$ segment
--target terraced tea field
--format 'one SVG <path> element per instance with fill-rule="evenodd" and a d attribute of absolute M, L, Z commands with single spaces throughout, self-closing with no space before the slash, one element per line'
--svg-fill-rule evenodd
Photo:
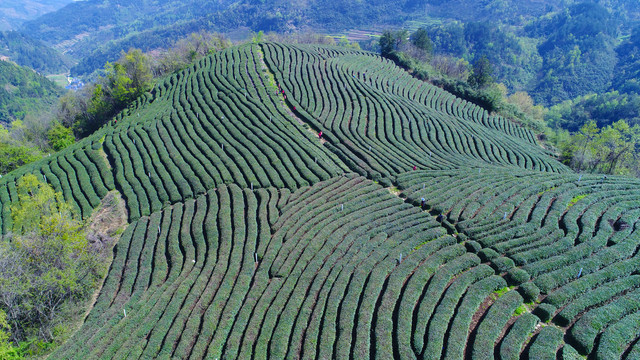
<path fill-rule="evenodd" d="M 589 359 L 640 358 L 640 314 L 640 238 L 635 230 L 640 213 L 640 180 L 575 174 L 537 144 L 533 133 L 427 83 L 418 81 L 390 62 L 371 53 L 326 47 L 266 43 L 238 46 L 209 56 L 160 84 L 98 132 L 67 150 L 0 178 L 2 232 L 12 229 L 9 206 L 15 199 L 15 179 L 32 172 L 63 193 L 85 219 L 110 191 L 120 192 L 127 203 L 130 224 L 115 247 L 113 262 L 96 302 L 81 328 L 49 358 L 56 359 L 376 358 L 385 359 Z"/>

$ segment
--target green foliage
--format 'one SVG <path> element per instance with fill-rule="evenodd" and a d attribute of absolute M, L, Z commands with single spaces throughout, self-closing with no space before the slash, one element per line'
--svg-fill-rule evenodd
<path fill-rule="evenodd" d="M 545 120 L 551 128 L 559 128 L 567 130 L 571 132 L 577 132 L 583 125 L 592 120 L 595 121 L 596 125 L 600 128 L 610 125 L 619 120 L 623 120 L 630 125 L 640 125 L 640 95 L 636 94 L 625 94 L 614 91 L 601 94 L 591 94 L 575 98 L 550 107 L 548 112 L 545 115 Z"/>
<path fill-rule="evenodd" d="M 258 43 L 262 42 L 264 37 L 264 33 L 262 30 L 258 32 L 253 34 L 252 38 L 252 42 L 257 44 Z"/>
<path fill-rule="evenodd" d="M 571 200 L 567 206 L 568 208 L 574 206 L 577 202 L 581 200 L 587 196 L 586 194 L 581 194 L 583 195 L 578 195 Z"/>
<path fill-rule="evenodd" d="M 104 68 L 105 74 L 95 85 L 87 89 L 88 99 L 83 96 L 76 100 L 66 99 L 61 103 L 61 108 L 66 110 L 63 114 L 66 119 L 60 120 L 64 123 L 72 122 L 72 126 L 77 137 L 84 137 L 92 133 L 118 113 L 128 106 L 141 95 L 150 89 L 153 77 L 149 57 L 138 49 L 131 49 L 126 53 L 122 52 L 119 60 L 114 63 L 107 63 Z M 74 106 L 74 104 L 83 104 L 83 106 Z"/>
<path fill-rule="evenodd" d="M 31 112 L 45 109 L 55 103 L 56 99 L 63 94 L 63 90 L 47 79 L 31 70 L 5 61 L 0 61 L 0 122 L 6 124 L 18 119 L 24 119 L 25 115 Z"/>
<path fill-rule="evenodd" d="M 410 39 L 412 44 L 419 49 L 427 53 L 427 54 L 431 54 L 433 50 L 433 44 L 426 29 L 424 28 L 420 28 L 410 35 Z"/>
<path fill-rule="evenodd" d="M 487 57 L 483 55 L 475 64 L 470 75 L 468 63 L 462 59 L 456 59 L 439 56 L 425 57 L 425 52 L 412 44 L 410 45 L 398 40 L 399 33 L 388 30 L 384 33 L 379 42 L 381 54 L 392 60 L 399 66 L 410 72 L 418 79 L 429 81 L 463 99 L 478 105 L 491 112 L 496 112 L 525 126 L 538 132 L 545 130 L 542 106 L 535 106 L 530 96 L 525 92 L 520 91 L 509 97 L 506 96 L 507 90 L 504 85 L 494 83 L 492 75 L 493 69 Z"/>
<path fill-rule="evenodd" d="M 96 255 L 90 248 L 82 223 L 74 219 L 71 205 L 65 202 L 61 193 L 56 193 L 50 185 L 41 182 L 33 175 L 25 175 L 18 180 L 16 188 L 18 200 L 12 207 L 13 233 L 10 241 L 5 241 L 0 244 L 0 293 L 5 300 L 0 306 L 6 313 L 11 327 L 11 337 L 14 342 L 35 338 L 48 342 L 56 338 L 56 327 L 65 318 L 60 316 L 65 307 L 78 300 L 83 299 L 91 292 L 101 276 L 101 267 Z"/>
<path fill-rule="evenodd" d="M 4 55 L 17 64 L 26 67 L 33 69 L 42 74 L 55 74 L 66 73 L 69 68 L 70 62 L 66 59 L 57 51 L 49 47 L 42 42 L 31 38 L 23 33 L 15 31 L 7 31 L 5 32 L 0 32 L 0 55 Z"/>
<path fill-rule="evenodd" d="M 623 119 L 601 129 L 597 127 L 595 121 L 590 121 L 581 127 L 579 132 L 564 138 L 560 137 L 553 140 L 561 150 L 563 161 L 579 171 L 598 172 L 606 174 L 628 174 L 635 175 L 640 174 L 640 170 L 638 166 L 638 148 L 640 144 L 640 125 L 629 126 Z"/>
<path fill-rule="evenodd" d="M 22 357 L 17 349 L 13 345 L 10 341 L 10 333 L 11 327 L 7 319 L 6 313 L 0 308 L 0 359 L 12 360 L 15 359 L 21 359 Z"/>
<path fill-rule="evenodd" d="M 511 27 L 503 26 L 493 20 L 491 21 L 469 22 L 465 23 L 457 22 L 449 22 L 439 25 L 431 26 L 428 31 L 434 43 L 434 50 L 436 54 L 452 56 L 474 63 L 485 57 L 489 60 L 493 67 L 493 76 L 495 80 L 506 85 L 510 92 L 529 91 L 543 62 L 535 45 L 535 39 L 523 37 L 521 33 L 516 31 Z"/>
<path fill-rule="evenodd" d="M 629 37 L 616 47 L 617 61 L 614 73 L 615 75 L 612 84 L 612 88 L 624 93 L 638 95 L 640 95 L 640 26 L 637 26 L 632 29 Z"/>
<path fill-rule="evenodd" d="M 23 145 L 16 145 L 8 143 L 0 143 L 0 173 L 5 174 L 17 168 L 35 161 L 43 157 L 43 153 L 37 149 Z"/>
<path fill-rule="evenodd" d="M 43 157 L 45 153 L 49 149 L 46 143 L 41 145 L 40 138 L 44 136 L 48 130 L 46 123 L 42 123 L 36 118 L 29 116 L 23 121 L 17 120 L 12 123 L 9 130 L 0 127 L 0 174 L 5 174 L 27 164 L 35 161 Z"/>
<path fill-rule="evenodd" d="M 352 42 L 348 40 L 346 36 L 342 36 L 338 39 L 337 44 L 338 46 L 358 50 L 360 50 L 360 46 L 358 42 L 354 41 Z"/>
<path fill-rule="evenodd" d="M 17 184 L 18 203 L 12 207 L 13 229 L 14 233 L 26 233 L 38 230 L 41 225 L 48 226 L 45 222 L 61 221 L 63 219 L 72 217 L 70 205 L 65 202 L 61 193 L 56 193 L 50 185 L 40 182 L 33 174 L 21 177 Z M 43 217 L 51 217 L 57 215 L 57 219 L 48 220 L 44 220 Z"/>
<path fill-rule="evenodd" d="M 614 76 L 614 68 L 616 61 L 615 44 L 616 40 L 617 24 L 609 11 L 601 5 L 594 3 L 586 2 L 570 6 L 568 11 L 559 13 L 549 19 L 543 19 L 528 26 L 526 30 L 532 36 L 541 37 L 545 40 L 538 46 L 538 50 L 543 59 L 541 71 L 543 75 L 538 81 L 532 94 L 537 101 L 547 104 L 552 104 L 594 92 L 603 92 L 607 90 Z"/>
<path fill-rule="evenodd" d="M 493 70 L 492 65 L 486 56 L 482 56 L 481 58 L 477 60 L 474 64 L 472 73 L 469 78 L 469 84 L 474 87 L 480 89 L 486 87 L 493 82 L 493 76 L 492 78 Z"/>
<path fill-rule="evenodd" d="M 505 294 L 510 291 L 510 288 L 508 287 L 504 287 L 499 289 L 495 291 L 494 292 L 495 298 L 499 298 L 503 296 Z"/>
<path fill-rule="evenodd" d="M 49 144 L 54 151 L 59 151 L 75 143 L 75 138 L 71 129 L 64 127 L 61 123 L 57 123 L 48 131 Z"/>
<path fill-rule="evenodd" d="M 524 304 L 522 304 L 514 311 L 513 316 L 519 316 L 527 312 L 528 310 L 527 306 Z"/>
<path fill-rule="evenodd" d="M 389 30 L 385 30 L 380 37 L 379 42 L 380 54 L 385 57 L 392 57 L 396 51 L 400 50 L 402 46 L 406 43 L 406 39 L 409 33 L 405 30 L 399 30 L 395 31 Z"/>

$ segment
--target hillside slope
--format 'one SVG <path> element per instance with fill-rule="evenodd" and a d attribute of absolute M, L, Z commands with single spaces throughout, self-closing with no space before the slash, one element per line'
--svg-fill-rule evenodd
<path fill-rule="evenodd" d="M 4 0 L 0 6 L 0 31 L 17 29 L 24 21 L 32 20 L 46 13 L 56 11 L 74 0 Z"/>
<path fill-rule="evenodd" d="M 5 57 L 18 65 L 28 67 L 42 74 L 54 74 L 67 73 L 69 69 L 70 65 L 69 61 L 56 51 L 42 43 L 16 31 L 0 32 L 0 56 Z"/>
<path fill-rule="evenodd" d="M 574 174 L 543 150 L 528 131 L 426 83 L 417 81 L 388 61 L 370 53 L 335 48 L 264 43 L 231 48 L 208 57 L 163 82 L 94 135 L 64 151 L 0 178 L 3 232 L 10 228 L 9 204 L 15 196 L 15 179 L 30 171 L 63 192 L 85 219 L 110 189 L 124 194 L 131 223 L 114 249 L 114 259 L 102 289 L 82 328 L 51 356 L 56 359 L 116 358 L 473 358 L 565 358 L 580 354 L 605 359 L 636 356 L 638 352 L 638 236 L 637 232 L 639 181 L 616 177 L 604 178 Z"/>
<path fill-rule="evenodd" d="M 14 120 L 24 118 L 25 114 L 31 111 L 44 109 L 52 105 L 65 91 L 43 76 L 38 74 L 32 70 L 7 61 L 0 60 L 0 122 L 9 123 Z"/>

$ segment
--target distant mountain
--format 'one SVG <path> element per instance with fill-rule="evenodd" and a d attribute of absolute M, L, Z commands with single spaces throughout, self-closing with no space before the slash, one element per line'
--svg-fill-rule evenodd
<path fill-rule="evenodd" d="M 78 62 L 70 71 L 73 76 L 87 75 L 104 66 L 105 62 L 117 59 L 121 52 L 133 47 L 147 51 L 171 46 L 175 40 L 201 30 L 247 35 L 252 31 L 287 33 L 307 31 L 334 34 L 341 34 L 356 30 L 378 33 L 387 28 L 406 28 L 412 30 L 425 26 L 432 27 L 436 52 L 463 58 L 471 63 L 486 55 L 496 67 L 495 79 L 507 85 L 509 91 L 528 91 L 539 102 L 549 105 L 589 93 L 609 90 L 615 76 L 615 62 L 625 54 L 616 54 L 616 46 L 629 35 L 640 19 L 640 8 L 634 0 L 603 0 L 592 2 L 569 0 L 561 2 L 546 0 L 531 1 L 517 0 L 428 0 L 371 0 L 366 2 L 317 0 L 300 1 L 286 0 L 163 0 L 89 0 L 69 4 L 61 9 L 24 24 L 22 31 L 71 56 Z M 625 73 L 630 74 L 636 58 L 624 59 Z M 442 27 L 433 31 L 433 25 Z"/>
<path fill-rule="evenodd" d="M 0 56 L 5 57 L 19 65 L 29 67 L 43 74 L 56 74 L 68 72 L 71 62 L 59 52 L 51 48 L 42 42 L 31 38 L 24 34 L 14 31 L 0 32 Z"/>
<path fill-rule="evenodd" d="M 288 32 L 310 30 L 318 32 L 336 32 L 375 24 L 379 26 L 399 26 L 416 10 L 412 0 L 382 1 L 378 0 L 371 1 L 367 4 L 343 0 L 334 1 L 314 0 L 303 2 L 288 0 L 275 0 L 269 1 L 247 0 L 236 1 L 226 0 L 182 1 L 94 0 L 72 3 L 57 11 L 24 24 L 23 31 L 67 53 L 81 62 L 72 71 L 74 76 L 89 73 L 103 66 L 105 61 L 115 59 L 121 51 L 135 46 L 146 50 L 167 47 L 176 39 L 196 31 L 203 30 L 229 33 L 239 29 L 258 31 Z"/>
<path fill-rule="evenodd" d="M 34 19 L 46 13 L 54 11 L 61 8 L 74 0 L 3 0 L 0 4 L 0 31 L 11 30 L 18 28 L 25 21 Z"/>

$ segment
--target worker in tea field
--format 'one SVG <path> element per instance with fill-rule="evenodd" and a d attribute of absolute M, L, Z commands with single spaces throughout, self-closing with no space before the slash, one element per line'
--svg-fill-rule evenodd
<path fill-rule="evenodd" d="M 414 165 L 413 168 L 414 171 L 417 170 L 417 166 Z"/>
<path fill-rule="evenodd" d="M 321 130 L 318 134 L 318 138 L 321 139 L 322 139 L 323 134 Z"/>

